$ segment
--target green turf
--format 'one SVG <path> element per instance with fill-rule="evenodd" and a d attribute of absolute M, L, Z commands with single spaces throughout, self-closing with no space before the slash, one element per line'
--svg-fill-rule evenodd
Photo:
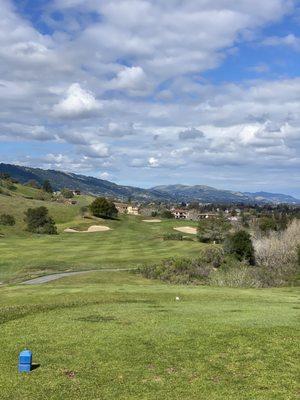
<path fill-rule="evenodd" d="M 84 195 L 75 196 L 76 205 L 68 205 L 59 203 L 55 201 L 42 201 L 25 198 L 34 196 L 38 190 L 21 185 L 15 185 L 16 189 L 10 192 L 11 196 L 0 195 L 0 214 L 4 213 L 13 214 L 17 222 L 16 226 L 10 227 L 0 226 L 0 255 L 0 282 L 14 282 L 38 275 L 66 270 L 100 269 L 110 267 L 133 268 L 141 264 L 154 262 L 169 257 L 182 255 L 189 256 L 197 256 L 203 245 L 197 242 L 183 241 L 163 241 L 162 236 L 168 232 L 174 232 L 173 227 L 180 225 L 187 225 L 187 222 L 171 220 L 166 220 L 160 223 L 151 224 L 141 221 L 145 217 L 122 216 L 117 220 L 83 219 L 80 213 L 80 208 L 91 203 L 93 197 Z M 37 207 L 45 206 L 49 209 L 49 213 L 55 220 L 60 235 L 54 236 L 31 234 L 25 230 L 24 213 L 29 207 Z M 94 224 L 108 225 L 112 229 L 106 232 L 90 233 L 64 233 L 65 228 L 76 228 L 83 230 Z M 197 224 L 188 221 L 189 226 Z"/>
<path fill-rule="evenodd" d="M 296 400 L 299 395 L 298 379 L 299 375 L 299 292 L 294 289 L 248 290 L 201 287 L 179 287 L 148 281 L 127 272 L 116 273 L 96 272 L 62 279 L 53 283 L 34 287 L 20 286 L 1 287 L 0 292 L 0 396 L 1 400 L 30 400 L 35 399 L 60 400 L 132 399 L 259 400 Z M 17 371 L 17 355 L 25 346 L 33 351 L 34 361 L 41 365 L 29 375 L 20 375 Z M 180 297 L 180 301 L 175 300 L 176 295 Z"/>

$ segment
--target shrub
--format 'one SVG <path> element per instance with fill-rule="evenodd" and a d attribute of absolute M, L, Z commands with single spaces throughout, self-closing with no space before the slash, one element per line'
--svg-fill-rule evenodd
<path fill-rule="evenodd" d="M 46 201 L 51 199 L 51 194 L 42 190 L 37 190 L 34 194 L 34 196 L 33 196 L 35 200 Z"/>
<path fill-rule="evenodd" d="M 294 220 L 287 228 L 285 231 L 279 232 L 271 232 L 268 237 L 258 239 L 254 240 L 254 245 L 256 262 L 259 267 L 260 278 L 264 286 L 278 286 L 287 283 L 297 273 L 298 263 L 298 248 L 300 241 L 300 220 Z"/>
<path fill-rule="evenodd" d="M 66 188 L 65 188 L 61 190 L 61 193 L 63 197 L 69 199 L 69 198 L 73 198 L 74 196 L 73 191 L 70 190 Z"/>
<path fill-rule="evenodd" d="M 179 233 L 168 233 L 163 236 L 163 240 L 177 240 L 182 241 L 183 239 L 183 235 Z"/>
<path fill-rule="evenodd" d="M 30 232 L 44 234 L 57 234 L 57 229 L 54 221 L 48 214 L 48 209 L 42 206 L 35 208 L 29 208 L 25 213 L 25 221 L 27 224 L 27 230 Z"/>
<path fill-rule="evenodd" d="M 243 230 L 241 230 L 227 236 L 224 244 L 224 248 L 226 253 L 234 255 L 239 261 L 246 260 L 251 265 L 255 265 L 254 249 L 252 243 L 250 234 Z"/>
<path fill-rule="evenodd" d="M 221 243 L 225 240 L 226 235 L 230 228 L 230 224 L 222 218 L 216 219 L 207 219 L 199 222 L 198 229 L 198 233 L 197 237 L 200 242 L 209 243 Z"/>
<path fill-rule="evenodd" d="M 16 222 L 14 217 L 11 215 L 7 214 L 3 214 L 1 215 L 0 216 L 0 225 L 12 226 L 15 225 Z"/>
<path fill-rule="evenodd" d="M 118 212 L 117 208 L 116 208 L 114 203 L 110 201 L 103 197 L 99 197 L 94 200 L 90 206 L 90 210 L 93 215 L 100 218 L 113 218 L 117 216 Z"/>
<path fill-rule="evenodd" d="M 139 269 L 140 273 L 147 278 L 152 279 L 159 279 L 166 282 L 181 284 L 198 284 L 207 282 L 208 278 L 215 268 L 223 262 L 223 253 L 222 249 L 212 249 L 208 248 L 208 249 L 203 250 L 199 257 L 193 259 L 189 258 L 173 258 L 165 260 L 158 264 L 145 266 Z"/>
<path fill-rule="evenodd" d="M 163 210 L 161 213 L 161 217 L 167 219 L 173 219 L 174 217 L 174 216 L 171 211 L 166 209 L 167 210 Z"/>
<path fill-rule="evenodd" d="M 263 286 L 257 274 L 257 269 L 242 262 L 235 261 L 230 265 L 228 265 L 213 272 L 210 277 L 209 280 L 210 285 L 214 286 L 227 287 L 253 287 L 255 288 Z"/>

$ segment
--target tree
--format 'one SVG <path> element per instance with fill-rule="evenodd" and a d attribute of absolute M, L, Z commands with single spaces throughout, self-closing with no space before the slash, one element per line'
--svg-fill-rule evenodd
<path fill-rule="evenodd" d="M 16 222 L 14 217 L 11 215 L 7 214 L 3 214 L 1 215 L 0 216 L 0 225 L 12 226 L 15 225 Z"/>
<path fill-rule="evenodd" d="M 118 212 L 117 208 L 116 208 L 114 203 L 110 201 L 103 197 L 99 197 L 94 200 L 90 206 L 90 210 L 93 215 L 100 218 L 113 218 L 117 216 Z"/>
<path fill-rule="evenodd" d="M 251 239 L 250 234 L 244 230 L 240 230 L 228 236 L 225 241 L 224 245 L 224 249 L 227 254 L 232 254 L 240 261 L 247 260 L 251 266 L 255 264 L 254 249 Z"/>
<path fill-rule="evenodd" d="M 277 225 L 276 221 L 272 218 L 268 217 L 262 217 L 259 222 L 259 226 L 260 230 L 264 233 L 267 233 L 271 231 L 276 231 L 277 229 Z"/>
<path fill-rule="evenodd" d="M 53 193 L 53 190 L 49 180 L 45 180 L 43 183 L 42 188 L 45 192 L 49 193 Z"/>
<path fill-rule="evenodd" d="M 70 190 L 66 188 L 65 188 L 61 190 L 61 193 L 64 198 L 68 198 L 69 199 L 74 197 L 73 191 Z"/>
<path fill-rule="evenodd" d="M 200 242 L 208 243 L 210 242 L 219 243 L 223 242 L 229 229 L 230 229 L 230 225 L 227 221 L 222 218 L 215 219 L 206 219 L 200 222 L 198 226 L 198 233 L 197 237 Z"/>
<path fill-rule="evenodd" d="M 161 217 L 164 218 L 169 219 L 173 219 L 174 217 L 173 213 L 169 210 L 165 209 L 167 210 L 163 210 L 161 213 Z"/>
<path fill-rule="evenodd" d="M 35 208 L 29 208 L 25 213 L 25 221 L 27 224 L 27 230 L 30 232 L 44 234 L 57 234 L 57 229 L 54 221 L 48 214 L 48 209 L 43 206 Z"/>

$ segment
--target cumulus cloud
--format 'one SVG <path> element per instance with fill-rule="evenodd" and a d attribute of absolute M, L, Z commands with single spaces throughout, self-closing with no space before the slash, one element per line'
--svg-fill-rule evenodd
<path fill-rule="evenodd" d="M 112 80 L 111 85 L 112 88 L 119 89 L 142 90 L 146 87 L 146 75 L 141 67 L 137 66 L 131 67 L 125 67 L 120 71 L 117 74 L 116 78 Z"/>
<path fill-rule="evenodd" d="M 82 89 L 79 83 L 73 83 L 67 90 L 65 97 L 58 103 L 54 105 L 53 110 L 53 114 L 58 117 L 65 118 L 85 118 L 90 116 L 100 111 L 102 106 L 96 99 L 92 93 L 92 92 Z"/>
<path fill-rule="evenodd" d="M 178 136 L 180 140 L 192 140 L 202 138 L 205 136 L 203 132 L 195 128 L 190 128 L 180 132 Z"/>
<path fill-rule="evenodd" d="M 43 24 L 48 24 L 50 34 L 38 31 L 40 24 L 23 14 L 16 1 L 3 0 L 1 4 L 0 37 L 0 141 L 40 141 L 42 146 L 55 142 L 41 157 L 26 158 L 25 163 L 69 170 L 111 173 L 120 181 L 124 178 L 127 182 L 151 176 L 153 180 L 168 179 L 175 176 L 181 179 L 217 179 L 214 168 L 221 165 L 225 178 L 242 182 L 244 178 L 256 180 L 258 168 L 268 180 L 273 169 L 296 185 L 299 165 L 300 139 L 300 79 L 271 75 L 271 67 L 257 58 L 243 69 L 262 74 L 263 80 L 214 83 L 200 74 L 222 65 L 223 60 L 239 51 L 239 45 L 260 36 L 263 28 L 279 20 L 293 9 L 294 2 L 289 0 L 214 1 L 202 0 L 185 1 L 115 0 L 58 0 L 49 3 L 40 17 Z M 269 46 L 285 45 L 297 50 L 300 40 L 295 33 L 266 38 L 262 43 Z M 52 17 L 58 11 L 64 20 L 63 24 Z"/>

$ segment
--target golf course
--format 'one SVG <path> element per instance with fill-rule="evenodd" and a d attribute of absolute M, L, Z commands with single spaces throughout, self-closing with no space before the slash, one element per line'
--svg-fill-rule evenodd
<path fill-rule="evenodd" d="M 0 399 L 40 400 L 157 399 L 266 400 L 295 400 L 299 395 L 299 352 L 300 326 L 299 319 L 299 288 L 245 289 L 221 288 L 208 286 L 174 285 L 144 278 L 135 269 L 141 265 L 154 263 L 170 257 L 196 257 L 207 245 L 197 241 L 193 232 L 198 223 L 165 219 L 148 223 L 143 216 L 119 215 L 116 219 L 83 218 L 79 209 L 91 202 L 92 196 L 77 196 L 75 206 L 33 199 L 34 189 L 18 186 L 9 196 L 0 195 L 0 210 L 16 217 L 15 226 L 1 226 L 0 255 Z M 23 216 L 26 208 L 45 205 L 56 222 L 59 235 L 40 235 L 26 231 Z M 18 353 L 25 348 L 32 350 L 34 367 L 30 374 L 19 374 L 17 369 Z M 51 274 L 84 271 L 77 275 L 64 276 L 54 281 L 25 286 L 24 281 Z M 173 233 L 176 229 L 186 232 L 186 240 L 163 240 L 163 235 Z"/>

